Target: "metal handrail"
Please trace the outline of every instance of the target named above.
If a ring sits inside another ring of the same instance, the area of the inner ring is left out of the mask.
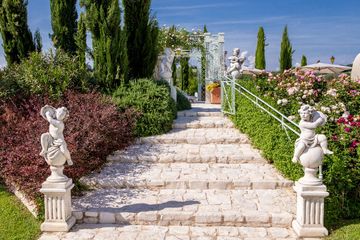
[[[283,127],[288,129],[298,136],[301,134],[288,124],[283,121],[285,120],[290,123],[298,129],[299,129],[299,125],[291,120],[286,116],[273,107],[269,104],[257,96],[237,82],[234,82],[235,88],[236,91],[240,94],[244,96],[264,111],[275,119],[282,124]],[[233,80],[227,76],[224,76],[224,78],[223,83],[229,85]],[[261,105],[260,103],[261,103],[274,112],[280,116],[280,117],[277,116]],[[226,92],[226,90],[224,87],[224,91]],[[246,92],[247,94],[243,93]],[[253,97],[254,99],[250,98]]]
[[[229,106],[230,105],[228,97],[225,86],[225,84],[229,85],[232,84],[235,91],[244,96],[253,103],[272,117],[279,122],[280,122],[287,135],[287,136],[290,140],[290,137],[287,131],[287,129],[288,129],[298,136],[301,134],[286,123],[283,121],[285,120],[287,121],[297,128],[300,129],[299,125],[291,120],[286,116],[273,107],[269,104],[235,81],[227,76],[224,76],[224,79],[221,81],[222,91],[224,91],[224,95],[226,95]],[[323,179],[322,169],[322,165],[320,165],[319,168],[319,179]],[[236,113],[236,109],[233,101],[233,108],[231,113],[229,114],[234,114]],[[274,112],[280,116],[280,117],[276,116],[274,113],[270,112],[267,108],[271,109]],[[230,112],[225,112],[222,104],[222,109],[224,113],[228,113]],[[266,109],[263,105],[262,107],[261,104],[265,105],[267,107]],[[253,97],[254,99],[250,98]]]

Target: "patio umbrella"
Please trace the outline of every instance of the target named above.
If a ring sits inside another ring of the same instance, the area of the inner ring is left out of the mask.
[[[350,67],[340,65],[323,63],[317,63],[315,64],[307,65],[300,68],[302,70],[312,70],[316,72],[316,73],[327,74],[336,74],[349,70],[353,69]]]

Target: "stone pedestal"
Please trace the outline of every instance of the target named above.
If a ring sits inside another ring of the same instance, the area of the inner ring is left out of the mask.
[[[292,226],[295,232],[299,237],[316,238],[323,237],[328,235],[328,231],[324,226],[324,198],[330,194],[326,190],[326,186],[322,184],[317,186],[311,186],[296,182],[294,188],[297,194],[297,207],[296,220],[293,221]]]
[[[170,95],[171,93],[171,96],[176,103],[177,101],[177,93],[176,86],[173,85],[173,79],[169,79],[171,80],[168,80],[170,87],[171,91]]]
[[[74,186],[72,179],[68,179],[67,181],[55,183],[46,181],[42,185],[40,192],[44,194],[45,201],[45,222],[41,224],[41,231],[50,232],[65,232],[69,231],[74,224],[76,220],[72,215],[71,202],[71,190]]]

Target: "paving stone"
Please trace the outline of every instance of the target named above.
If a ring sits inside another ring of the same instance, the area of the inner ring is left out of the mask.
[[[292,182],[279,175],[274,168],[267,164],[255,164],[251,163],[247,164],[196,163],[191,164],[185,163],[160,163],[154,164],[128,163],[114,163],[108,165],[99,173],[94,173],[81,179],[81,182],[92,188],[158,188],[181,189],[273,189],[291,186]]]
[[[275,240],[296,239],[295,233],[291,230],[286,228],[273,228],[239,227],[229,227],[219,226],[211,227],[205,226],[201,227],[175,226],[164,227],[153,225],[127,225],[123,226],[119,225],[110,225],[106,224],[90,225],[83,224],[81,225],[76,225],[69,233],[43,233],[39,240],[48,240],[83,239],[106,240],[125,239],[130,240],[151,240],[174,239],[198,239],[202,240],[227,239],[270,239]]]
[[[250,144],[209,144],[203,145],[181,144],[137,144],[131,146],[124,150],[115,152],[107,158],[108,161],[119,162],[138,162],[142,163],[147,162],[151,163],[156,162],[166,163],[173,162],[189,162],[193,163],[206,161],[207,162],[232,163],[267,163],[261,156],[259,151],[248,146]]]
[[[115,213],[107,212],[100,212],[99,215],[99,223],[104,224],[115,224]]]

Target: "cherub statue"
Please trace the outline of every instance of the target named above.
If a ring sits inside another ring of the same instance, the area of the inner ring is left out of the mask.
[[[300,137],[296,140],[295,144],[295,148],[294,155],[292,161],[295,163],[299,161],[302,154],[308,149],[314,148],[320,146],[324,154],[333,154],[333,152],[328,149],[326,136],[322,134],[315,134],[315,130],[318,126],[322,126],[326,123],[327,119],[326,115],[320,112],[316,111],[311,106],[307,105],[303,105],[298,112],[299,112],[301,119],[299,124],[301,132]]]
[[[161,59],[159,70],[159,75],[161,79],[168,80],[168,82],[171,78],[172,76],[172,71],[171,67],[175,56],[174,52],[169,48],[166,48],[164,52],[164,54]]]
[[[68,118],[69,114],[68,110],[64,107],[59,108],[55,109],[53,106],[45,105],[41,110],[41,116],[45,119],[50,123],[49,128],[49,132],[41,134],[41,142],[42,150],[39,154],[44,157],[47,163],[51,166],[62,167],[66,162],[70,165],[74,164],[71,159],[70,153],[65,142],[63,133],[64,129],[64,121]]]
[[[241,73],[241,66],[244,62],[245,61],[245,57],[240,57],[240,49],[238,48],[234,48],[233,51],[233,53],[231,57],[229,57],[230,62],[230,66],[227,69],[227,74],[231,75],[233,79],[236,79],[240,77]]]

